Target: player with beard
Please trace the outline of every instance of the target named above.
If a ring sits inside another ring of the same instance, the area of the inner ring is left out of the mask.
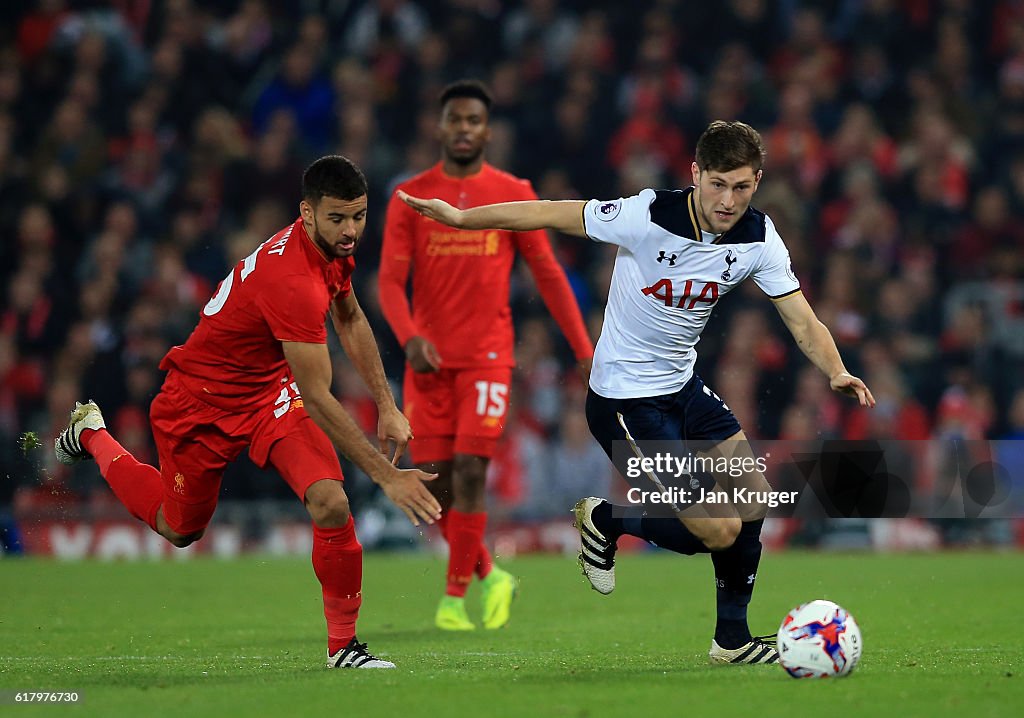
[[[168,374],[150,409],[151,423],[159,456],[159,469],[139,462],[110,435],[96,403],[77,404],[68,426],[56,440],[56,457],[67,465],[91,456],[117,497],[132,514],[177,547],[185,547],[202,537],[214,513],[224,469],[246,448],[256,466],[274,466],[307,508],[313,523],[312,563],[321,587],[328,630],[328,668],[392,668],[395,664],[374,657],[356,637],[355,626],[361,602],[362,548],[356,536],[335,446],[367,473],[414,524],[438,520],[441,508],[422,482],[433,478],[420,470],[399,470],[395,465],[413,435],[391,394],[372,332],[352,290],[353,257],[366,225],[367,187],[363,173],[343,156],[326,156],[314,162],[303,175],[299,218],[262,244],[232,269],[202,311],[198,325],[184,345],[171,348],[159,366]],[[343,349],[373,393],[379,412],[377,451],[331,392],[332,367],[326,343],[325,319],[329,311]],[[384,454],[394,444],[391,460]]]
[[[863,381],[847,372],[831,335],[802,294],[786,248],[770,217],[749,204],[760,182],[765,152],[760,133],[742,122],[713,121],[700,137],[691,169],[693,186],[679,190],[646,189],[631,197],[607,201],[512,202],[464,210],[440,199],[399,196],[421,215],[461,229],[499,228],[524,231],[546,228],[618,246],[603,327],[597,346],[586,407],[590,429],[624,477],[630,476],[630,462],[644,459],[642,442],[676,442],[680,457],[696,446],[713,459],[726,459],[729,466],[757,467],[748,442],[729,406],[694,373],[697,343],[718,300],[749,277],[769,296],[801,350],[829,380],[832,389],[873,407],[875,401]],[[710,662],[728,664],[773,663],[779,658],[771,637],[752,637],[746,619],[761,556],[760,534],[768,506],[758,498],[771,489],[760,470],[745,468],[738,476],[694,473],[687,488],[712,489],[718,484],[732,497],[737,489],[758,493],[753,500],[720,506],[674,506],[667,517],[656,516],[658,505],[615,506],[595,496],[581,499],[574,509],[581,540],[580,564],[594,589],[606,595],[615,588],[614,564],[618,537],[628,533],[680,554],[710,553],[716,575],[717,621],[709,653]],[[652,471],[639,478],[650,491],[670,483]]]
[[[394,197],[387,210],[382,251],[379,294],[383,312],[407,355],[403,404],[417,438],[410,445],[410,453],[417,466],[440,477],[429,485],[445,510],[439,526],[450,547],[445,592],[436,611],[435,624],[445,630],[474,630],[463,600],[474,573],[482,582],[482,624],[489,629],[506,625],[516,584],[511,574],[495,566],[483,540],[486,524],[485,473],[504,426],[513,359],[513,329],[509,303],[510,277],[517,252],[526,260],[543,299],[568,340],[580,365],[587,371],[594,351],[566,275],[554,257],[546,232],[454,231],[417,213]],[[492,99],[482,83],[462,80],[445,88],[440,97],[442,159],[437,165],[400,185],[401,190],[420,196],[441,197],[461,209],[501,201],[537,199],[530,183],[493,167],[484,160],[484,149],[491,136],[487,119]],[[411,307],[405,288],[412,273]]]

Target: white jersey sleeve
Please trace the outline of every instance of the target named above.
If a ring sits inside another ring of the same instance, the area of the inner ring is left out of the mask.
[[[800,284],[792,268],[789,252],[770,218],[765,217],[765,244],[760,261],[751,274],[751,276],[759,288],[772,299],[777,299],[794,293],[800,289]]]
[[[637,195],[626,198],[602,201],[593,199],[587,202],[583,211],[584,228],[588,236],[595,241],[614,244],[633,251],[646,236],[651,222],[650,215],[650,207],[656,196],[654,189],[644,189]]]

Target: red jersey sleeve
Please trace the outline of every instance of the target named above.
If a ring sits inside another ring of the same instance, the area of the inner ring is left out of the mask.
[[[379,299],[382,311],[402,347],[414,336],[420,333],[413,319],[406,288],[414,252],[413,222],[416,213],[394,194],[390,199],[386,214],[381,253],[381,262],[378,277]]]
[[[576,300],[563,269],[555,257],[545,230],[536,230],[514,234],[517,249],[527,263],[534,277],[543,300],[571,346],[578,361],[593,358],[594,349]],[[528,182],[520,200],[533,200],[538,198]]]
[[[322,344],[326,343],[326,316],[323,308],[327,305],[326,288],[304,280],[304,277],[286,277],[273,293],[261,293],[256,302],[274,338],[279,341],[300,342]],[[350,287],[350,283],[347,277],[345,284]]]

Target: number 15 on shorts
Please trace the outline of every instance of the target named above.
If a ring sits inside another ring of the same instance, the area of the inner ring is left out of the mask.
[[[480,416],[498,418],[504,416],[507,408],[508,386],[507,384],[497,382],[477,381],[474,385],[478,393],[476,407],[476,414]]]

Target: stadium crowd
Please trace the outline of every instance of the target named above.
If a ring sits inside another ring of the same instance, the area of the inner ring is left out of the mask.
[[[769,149],[765,177],[753,203],[772,217],[791,252],[793,266],[820,317],[830,327],[850,370],[866,380],[879,404],[872,412],[840,399],[788,339],[770,304],[752,283],[720,303],[700,346],[698,369],[754,438],[1024,439],[1024,4],[1010,0],[729,0],[718,3],[657,0],[639,3],[532,0],[39,0],[0,5],[0,273],[0,514],[58,501],[110,502],[109,491],[95,471],[78,474],[56,464],[48,448],[76,399],[95,398],[124,446],[144,461],[155,461],[146,416],[162,378],[156,366],[167,348],[186,339],[200,309],[232,265],[295,216],[302,169],[322,153],[343,153],[362,167],[371,185],[369,228],[357,255],[356,291],[375,329],[389,376],[400,381],[404,357],[380,312],[375,290],[384,208],[395,184],[437,162],[437,96],[444,84],[466,76],[485,80],[494,92],[489,162],[531,180],[540,198],[625,197],[645,187],[686,187],[697,135],[710,119],[741,119],[761,130]],[[582,411],[585,388],[526,271],[518,270],[511,290],[517,333],[513,414],[491,473],[494,512],[526,520],[563,513],[582,495],[613,492],[613,470],[588,432]],[[562,237],[555,244],[595,338],[600,325],[613,254],[610,247]],[[336,392],[370,432],[375,425],[374,404],[340,352],[334,352]],[[230,471],[222,489],[229,498],[287,496],[288,487],[244,463]],[[36,431],[44,450],[25,450],[18,437]],[[373,499],[368,479],[352,501]]]

